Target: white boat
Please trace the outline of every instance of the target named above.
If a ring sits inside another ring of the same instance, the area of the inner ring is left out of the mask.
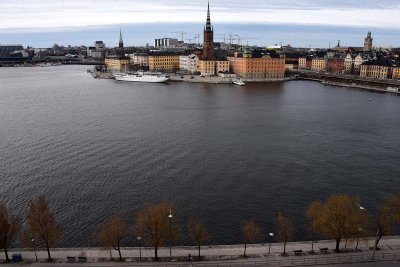
[[[115,79],[120,81],[139,82],[160,83],[170,80],[168,76],[160,73],[150,73],[138,72],[133,74],[125,73],[115,73],[114,75]]]
[[[232,82],[233,84],[241,86],[244,86],[245,84],[239,77],[238,79],[234,79]]]

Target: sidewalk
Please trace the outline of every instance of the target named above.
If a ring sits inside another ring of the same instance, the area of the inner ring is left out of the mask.
[[[334,252],[335,242],[330,240],[318,241],[314,243],[314,254],[310,254],[311,246],[311,242],[293,242],[287,243],[286,252],[297,259],[319,255],[336,257],[348,254],[368,255],[372,255],[371,247],[373,247],[374,238],[360,239],[358,246],[358,250],[363,252],[355,252],[356,240],[347,241],[347,252],[351,251],[356,253],[343,253],[337,254]],[[52,258],[57,262],[67,262],[67,257],[76,257],[77,262],[79,256],[87,257],[86,262],[97,263],[109,261],[111,258],[118,259],[118,251],[104,248],[58,248],[51,250]],[[201,253],[204,261],[237,260],[243,258],[244,244],[238,245],[227,245],[205,246],[201,247]],[[288,259],[288,257],[282,257],[283,247],[283,243],[272,243],[269,258],[268,255],[269,243],[247,245],[247,257],[253,260],[273,260]],[[141,250],[142,261],[151,261],[154,256],[154,249],[151,247],[145,247],[141,248],[135,247],[126,247],[121,250],[122,257],[129,262],[134,262],[139,260],[139,255]],[[392,237],[383,237],[379,244],[379,253],[398,253],[400,257],[400,237],[394,236]],[[189,253],[195,258],[198,254],[198,248],[194,246],[174,246],[172,249],[172,259],[176,261],[184,261],[184,259]],[[35,253],[33,249],[11,249],[9,252],[10,259],[13,253],[21,253],[23,260],[30,261],[35,261]],[[159,248],[158,255],[162,260],[169,261],[169,247]],[[47,258],[47,252],[42,249],[37,249],[36,254],[40,262],[44,262]],[[4,252],[0,252],[0,261],[5,259]],[[327,253],[322,253],[319,248],[328,248]],[[341,243],[341,250],[344,251],[345,239]],[[294,252],[295,250],[303,256],[296,256]]]

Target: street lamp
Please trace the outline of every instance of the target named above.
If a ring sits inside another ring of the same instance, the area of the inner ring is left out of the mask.
[[[141,257],[142,259],[141,254],[141,241],[142,237],[138,236],[137,238],[139,245],[139,252],[140,260],[141,262]]]
[[[35,239],[33,238],[31,239],[34,250],[35,256],[36,261],[38,261],[36,250],[35,241],[34,243]]]
[[[170,208],[170,214],[168,216],[170,224],[169,235],[169,241],[170,257],[170,262],[171,260],[171,244],[172,228],[172,216],[173,218],[172,213]]]
[[[274,233],[270,232],[272,233],[269,233],[270,238],[269,247],[268,254],[268,258],[270,256],[270,252],[272,239],[274,237]]]

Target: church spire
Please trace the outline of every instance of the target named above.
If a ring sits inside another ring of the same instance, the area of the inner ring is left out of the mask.
[[[210,16],[210,11],[209,0],[208,3],[208,7],[207,14],[206,29],[204,30],[208,31],[212,31],[211,21]]]
[[[120,29],[120,34],[119,43],[119,47],[122,48],[123,46],[123,42],[121,28]]]

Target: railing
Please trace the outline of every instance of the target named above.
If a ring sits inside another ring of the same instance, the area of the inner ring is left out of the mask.
[[[157,263],[153,262],[137,262],[130,264],[124,264],[123,267],[181,267],[185,266],[200,267],[236,267],[259,266],[303,266],[316,265],[339,264],[389,261],[400,261],[400,252],[396,253],[375,253],[375,260],[372,260],[372,252],[361,252],[359,253],[352,253],[347,255],[336,253],[338,254],[331,254],[311,256],[305,256],[283,257],[276,259],[271,258],[271,259],[260,258],[259,260],[253,259],[232,261],[194,262],[161,262]],[[74,267],[79,267],[79,265],[74,264]],[[91,265],[91,267],[96,267],[96,265]],[[113,265],[108,265],[106,266],[110,267]]]

